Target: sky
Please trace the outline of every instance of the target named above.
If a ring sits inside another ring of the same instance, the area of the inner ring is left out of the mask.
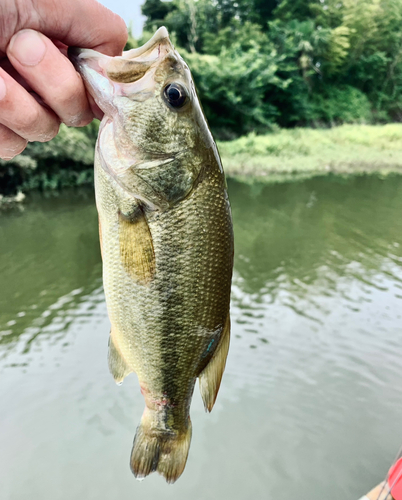
[[[114,12],[118,14],[125,20],[127,25],[129,25],[131,21],[132,25],[133,34],[136,36],[140,35],[142,31],[142,27],[145,19],[145,17],[141,15],[141,11],[140,7],[144,2],[144,0],[97,0],[102,4]]]

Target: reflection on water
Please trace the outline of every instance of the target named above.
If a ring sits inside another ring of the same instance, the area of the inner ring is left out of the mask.
[[[3,348],[11,347],[22,334],[27,338],[25,348],[28,352],[30,343],[38,334],[58,332],[62,336],[66,334],[67,328],[72,321],[78,304],[82,298],[101,286],[101,268],[99,246],[97,239],[97,219],[93,195],[89,190],[78,193],[45,199],[36,197],[22,209],[0,214],[0,300],[0,337]]]
[[[173,488],[155,475],[140,484],[133,479],[127,465],[132,439],[144,405],[134,376],[127,378],[122,387],[116,387],[108,373],[106,359],[109,326],[101,286],[96,214],[92,192],[67,192],[57,197],[34,199],[23,208],[0,215],[0,499],[17,500],[28,498],[53,499],[150,499],[162,494],[167,499],[251,498],[356,499],[382,478],[402,440],[400,424],[402,416],[402,301],[402,178],[377,179],[364,177],[348,180],[329,178],[269,186],[229,183],[235,228],[236,250],[232,305],[233,333],[227,369],[216,407],[211,415],[204,414],[197,390],[192,407],[193,439],[186,471]]]

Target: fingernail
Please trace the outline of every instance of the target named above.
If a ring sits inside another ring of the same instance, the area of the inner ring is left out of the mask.
[[[12,38],[9,45],[9,50],[12,56],[16,58],[21,64],[28,66],[34,66],[41,62],[44,57],[46,50],[46,46],[42,37],[38,32],[28,29],[18,31]]]
[[[2,100],[6,95],[6,87],[4,79],[0,76],[0,100]]]

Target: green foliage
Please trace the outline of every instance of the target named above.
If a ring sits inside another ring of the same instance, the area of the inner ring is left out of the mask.
[[[308,121],[316,125],[327,124],[335,125],[341,123],[366,122],[370,121],[371,115],[370,103],[366,95],[356,88],[346,85],[338,86],[327,86],[320,92],[313,94],[307,112]]]
[[[172,4],[169,2],[162,2],[159,0],[148,0],[142,7],[142,14],[147,17],[147,22],[144,28],[151,28],[153,24],[160,24],[166,17],[170,11]]]
[[[15,195],[18,190],[43,189],[52,189],[69,186],[76,186],[93,182],[94,147],[97,135],[98,124],[94,122],[85,128],[71,128],[61,125],[59,134],[51,141],[46,143],[29,143],[25,151],[10,161],[0,160],[0,194],[5,195]]]
[[[243,52],[240,41],[229,48],[223,48],[219,55],[203,55],[195,53],[183,53],[184,57],[190,66],[197,84],[198,91],[202,97],[202,103],[213,130],[218,136],[229,138],[239,133],[245,133],[255,129],[265,129],[274,123],[278,110],[265,99],[267,89],[272,88],[282,89],[288,84],[287,80],[276,77],[278,58],[274,48],[263,58],[259,56],[261,47],[255,42],[250,42],[250,48]]]
[[[402,0],[173,0],[169,2],[158,0],[146,0],[142,10],[147,17],[147,28],[152,30],[162,24],[167,26],[180,50],[184,48],[213,131],[223,136],[237,135],[276,123],[284,127],[322,123],[386,121],[402,118]],[[261,70],[261,78],[255,76]]]
[[[388,124],[383,126],[363,125],[346,125],[324,129],[297,128],[277,130],[269,134],[263,135],[249,134],[233,141],[218,143],[226,176],[240,178],[245,181],[252,182],[257,179],[269,181],[287,180],[331,173],[340,174],[376,174],[384,175],[402,173],[402,124]]]

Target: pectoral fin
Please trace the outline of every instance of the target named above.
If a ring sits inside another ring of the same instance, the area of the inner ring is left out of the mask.
[[[114,378],[114,379],[117,384],[121,384],[126,376],[133,371],[127,365],[114,343],[111,331],[109,339],[109,348],[108,359],[109,369]]]
[[[155,257],[151,232],[144,214],[140,206],[132,217],[127,217],[120,212],[119,215],[120,257],[127,272],[137,281],[143,284],[149,283],[153,278],[155,271]]]
[[[208,364],[200,374],[199,377],[199,385],[201,394],[204,404],[205,410],[210,412],[212,409],[216,400],[225,366],[229,347],[230,337],[230,316],[228,314],[219,344],[212,358]]]

